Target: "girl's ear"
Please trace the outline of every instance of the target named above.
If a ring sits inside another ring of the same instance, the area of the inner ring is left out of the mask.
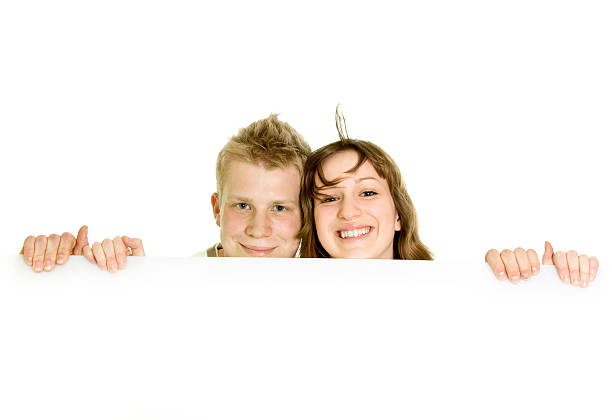
[[[402,227],[401,228],[401,223],[399,215],[396,216],[395,227],[395,231],[401,231]]]

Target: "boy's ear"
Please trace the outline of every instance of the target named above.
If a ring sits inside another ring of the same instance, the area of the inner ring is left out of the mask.
[[[217,192],[216,192],[211,195],[211,202],[213,213],[217,226],[220,226],[220,200],[219,196]]]

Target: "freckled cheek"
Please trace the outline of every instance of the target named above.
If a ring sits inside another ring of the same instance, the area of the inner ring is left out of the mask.
[[[245,218],[230,211],[223,213],[222,220],[222,228],[226,234],[232,235],[240,232],[244,231],[246,223],[245,222]]]
[[[288,239],[292,239],[296,238],[299,231],[301,227],[301,217],[294,217],[288,220],[278,221],[275,225],[275,231],[280,233]]]
[[[315,208],[314,213],[314,218],[315,226],[318,231],[324,231],[325,229],[324,227],[328,225],[333,221],[334,217],[334,213],[332,208]]]

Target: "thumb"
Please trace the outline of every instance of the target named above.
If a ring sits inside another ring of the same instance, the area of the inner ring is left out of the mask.
[[[88,238],[88,227],[89,226],[85,225],[80,228],[80,229],[77,235],[76,242],[76,244],[73,250],[73,254],[76,255],[82,255],[82,251],[83,247],[89,245]]]
[[[145,256],[143,245],[141,240],[137,238],[131,238],[123,235],[122,239],[124,243],[127,247],[131,248],[133,257],[134,256]]]
[[[551,244],[547,241],[545,241],[545,249],[544,253],[542,257],[542,264],[545,265],[553,265],[553,249]]]

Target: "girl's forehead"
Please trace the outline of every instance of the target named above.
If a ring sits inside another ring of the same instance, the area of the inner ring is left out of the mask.
[[[343,150],[329,157],[322,163],[321,168],[323,175],[327,181],[341,181],[348,179],[359,181],[372,178],[376,180],[382,180],[375,169],[371,162],[367,159],[355,170],[353,170],[359,159],[359,155],[353,150]],[[315,179],[317,186],[321,186],[322,182],[317,175]]]

